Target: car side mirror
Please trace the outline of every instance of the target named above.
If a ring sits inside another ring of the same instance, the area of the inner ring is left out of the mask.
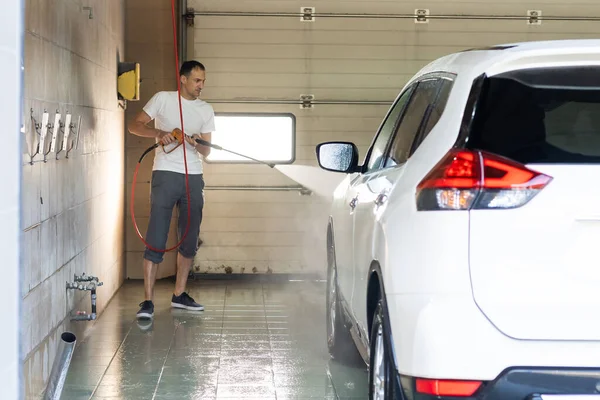
[[[328,142],[319,144],[316,148],[317,157],[320,167],[325,170],[334,172],[349,173],[356,171],[358,164],[358,149],[353,143],[347,142]]]

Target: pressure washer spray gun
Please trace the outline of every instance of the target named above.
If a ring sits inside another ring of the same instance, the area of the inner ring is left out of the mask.
[[[231,150],[226,149],[220,146],[207,141],[202,139],[196,139],[195,141],[199,144],[205,146],[210,147],[214,149],[231,153],[239,156],[245,158],[249,159],[258,163],[266,165],[271,168],[275,168],[275,165],[253,158],[249,156],[238,153]],[[176,140],[180,146],[183,142],[183,138],[181,130],[175,129],[170,133]],[[140,158],[138,162],[140,163],[147,153],[158,147],[162,143],[156,143],[145,151]],[[174,149],[170,150],[173,151]]]

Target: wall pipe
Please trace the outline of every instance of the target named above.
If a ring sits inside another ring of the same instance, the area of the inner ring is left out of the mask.
[[[91,313],[89,314],[79,313],[76,315],[71,317],[71,321],[91,321],[96,320],[97,316],[97,308],[96,310],[97,298],[96,291],[95,287],[90,289],[91,294],[90,299],[91,297]]]
[[[62,392],[69,368],[76,343],[76,336],[70,332],[62,332],[57,352],[53,364],[46,389],[42,400],[59,400]]]
[[[181,17],[178,22],[179,30],[179,41],[178,39],[179,50],[178,48],[179,54],[180,64],[187,60],[187,45],[188,47],[187,38],[187,22],[185,18],[187,11],[188,4],[187,0],[179,0],[179,9],[178,13]]]
[[[301,18],[306,14],[299,12],[248,12],[226,11],[197,11],[193,10],[193,16],[229,16],[252,17],[280,17]],[[528,21],[532,17],[520,15],[492,15],[446,14],[432,15],[422,16],[428,20],[438,19],[449,20],[517,20]],[[416,19],[418,16],[414,14],[399,14],[355,13],[320,13],[316,12],[310,15],[316,18],[356,18],[360,19],[364,18],[371,19]],[[538,19],[549,21],[600,21],[600,17],[568,16],[543,16]]]
[[[97,317],[96,307],[97,301],[97,296],[96,291],[98,286],[103,286],[103,282],[100,282],[98,278],[93,276],[88,276],[84,273],[80,276],[74,275],[74,282],[66,282],[66,290],[73,290],[90,291],[91,293],[90,300],[91,298],[91,314],[87,314],[84,312],[79,312],[74,316],[71,317],[71,321],[94,321]]]

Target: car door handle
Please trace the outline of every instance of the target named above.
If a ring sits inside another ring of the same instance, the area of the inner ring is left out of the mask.
[[[377,206],[381,206],[382,205],[387,201],[388,197],[385,193],[380,193],[376,198],[374,201],[374,202]]]
[[[358,200],[358,196],[357,196],[353,198],[349,203],[350,208],[353,210],[354,210],[357,204]]]

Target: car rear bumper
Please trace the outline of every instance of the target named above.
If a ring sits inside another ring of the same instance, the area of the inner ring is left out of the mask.
[[[568,368],[572,371],[578,368],[600,368],[600,341],[572,341],[567,339],[560,341],[517,340],[504,335],[484,316],[470,296],[458,295],[410,294],[412,295],[386,295],[389,312],[395,363],[401,375],[434,379],[494,381],[503,373],[511,368],[522,366],[543,372],[543,368]]]
[[[554,400],[546,395],[596,395],[592,397],[585,397],[585,400],[600,399],[600,368],[589,369],[577,368],[512,368],[504,371],[493,381],[485,382],[473,396],[460,398],[467,400],[540,400],[544,399]],[[402,376],[401,380],[406,398],[415,400],[450,399],[455,400],[460,397],[442,397],[417,393],[415,389],[415,379]],[[556,400],[566,400],[565,398],[555,397]],[[572,400],[578,399],[578,397],[573,397]]]

